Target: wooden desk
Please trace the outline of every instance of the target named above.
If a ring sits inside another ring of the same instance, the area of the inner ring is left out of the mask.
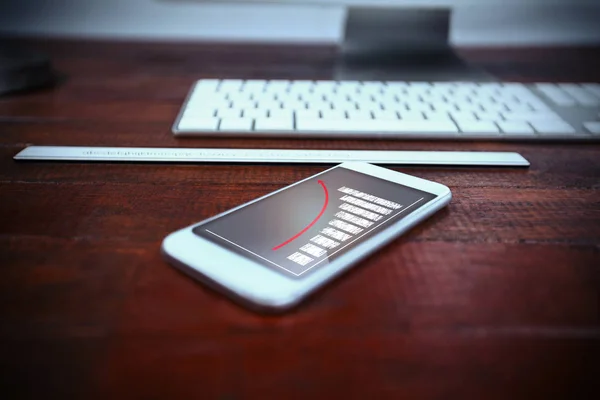
[[[56,67],[68,76],[64,83],[53,89],[0,99],[0,312],[0,356],[2,397],[191,399],[384,398],[434,399],[597,398],[600,333],[600,145],[561,143],[487,143],[368,141],[174,139],[169,129],[192,81],[201,77],[286,78],[330,78],[334,51],[330,48],[222,45],[180,45],[51,41],[28,42],[52,55]],[[324,170],[325,166],[92,164],[68,163],[15,163],[11,157],[27,144],[66,145],[257,147],[290,148],[496,150],[521,152],[532,164],[530,169],[401,168],[397,170],[450,185],[455,197],[448,208],[392,244],[287,316],[263,317],[248,312],[170,268],[161,258],[158,245],[167,233]],[[600,81],[599,54],[597,49],[464,50],[465,56],[507,79]]]

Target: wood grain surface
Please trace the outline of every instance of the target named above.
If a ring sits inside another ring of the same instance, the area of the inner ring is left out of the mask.
[[[174,139],[169,129],[193,80],[210,77],[322,79],[331,78],[335,50],[327,47],[152,43],[13,39],[9,41],[46,51],[65,79],[53,88],[0,98],[0,388],[3,398],[194,399],[382,398],[405,399],[597,399],[600,394],[600,144],[557,143],[235,139]],[[393,169],[449,185],[455,195],[450,206],[373,256],[289,314],[265,317],[247,311],[169,267],[161,258],[158,247],[166,234],[326,169],[319,165],[198,165],[14,162],[11,157],[28,144],[57,145],[343,149],[470,150],[518,151],[531,161],[530,169],[397,167]],[[523,81],[600,81],[599,48],[548,48],[544,49],[462,49],[462,55],[504,79]]]

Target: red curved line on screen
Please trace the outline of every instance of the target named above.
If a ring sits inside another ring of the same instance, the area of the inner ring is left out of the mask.
[[[276,250],[288,244],[296,239],[306,232],[309,229],[321,218],[324,213],[329,201],[328,191],[323,181],[319,180],[317,181],[322,187],[324,191],[325,195],[325,201],[323,206],[320,212],[314,220],[308,225],[294,236],[282,243],[272,248],[272,250]]]

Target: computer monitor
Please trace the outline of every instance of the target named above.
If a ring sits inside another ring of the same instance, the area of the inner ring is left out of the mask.
[[[336,79],[345,80],[491,80],[490,76],[484,72],[468,65],[456,55],[449,43],[450,20],[452,7],[473,4],[503,4],[514,2],[531,1],[535,2],[544,0],[340,0],[228,0],[219,2],[239,3],[297,4],[346,7],[346,19],[343,38],[335,71]],[[181,1],[209,2],[212,0],[168,0]]]
[[[463,10],[473,7],[476,13],[494,12],[497,8],[532,9],[549,8],[553,6],[570,7],[576,5],[598,5],[596,0],[221,0],[217,3],[258,3],[286,5],[296,4],[346,8],[346,21],[336,69],[336,79],[378,80],[488,80],[493,79],[490,75],[467,64],[453,50],[449,40],[451,23],[452,10],[459,7]],[[214,2],[217,0],[169,0],[168,1]]]
[[[450,7],[466,5],[493,4],[538,4],[561,3],[566,4],[576,2],[581,3],[587,0],[169,0],[172,1],[186,2],[184,1],[207,2],[212,1],[222,3],[228,2],[233,3],[258,3],[281,4],[296,4],[346,6],[379,7],[383,6],[392,7]],[[595,0],[589,0],[590,3]]]

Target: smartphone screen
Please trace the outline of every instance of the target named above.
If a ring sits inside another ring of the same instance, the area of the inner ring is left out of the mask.
[[[311,271],[326,267],[330,263],[359,244],[433,200],[436,195],[345,168],[336,168],[221,217],[195,227],[193,231],[196,235],[292,278],[300,279]]]

